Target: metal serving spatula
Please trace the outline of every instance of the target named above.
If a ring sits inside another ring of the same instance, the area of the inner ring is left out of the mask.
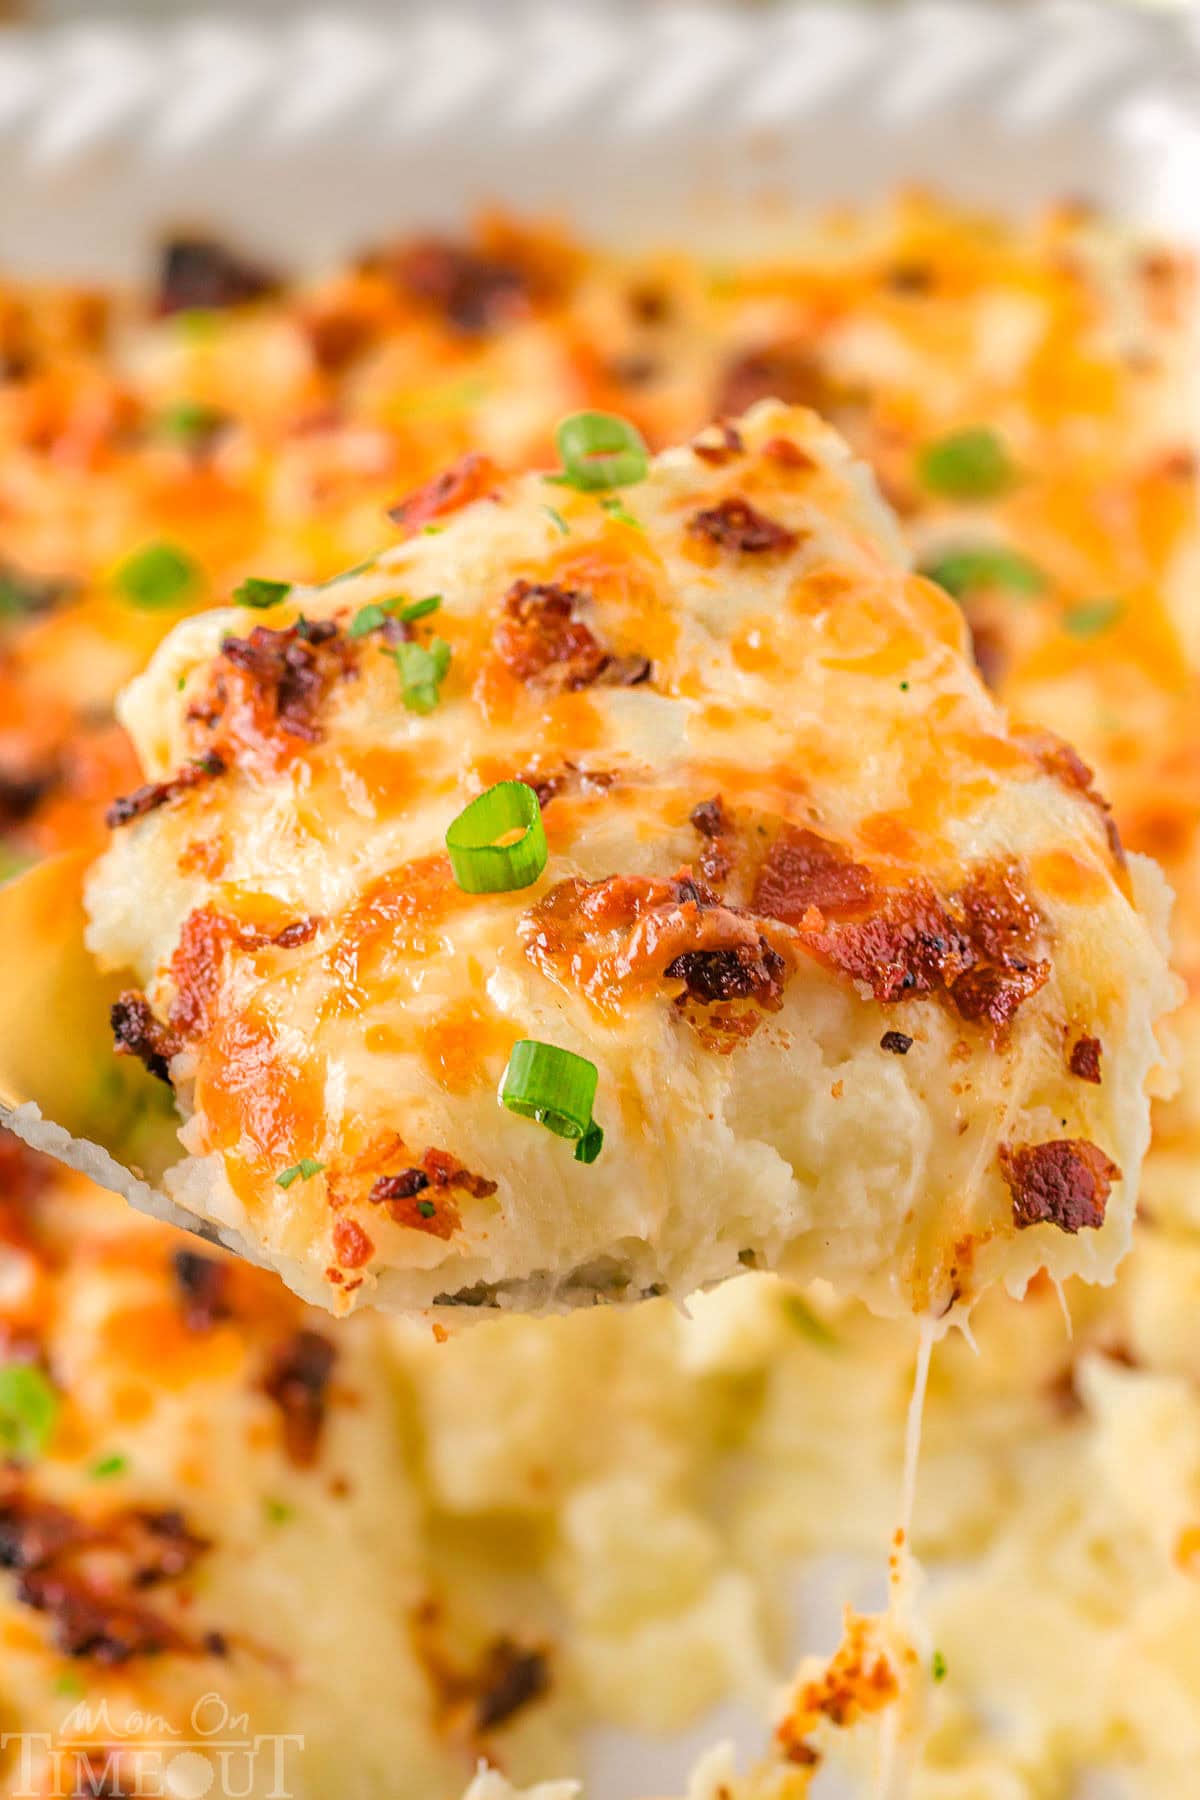
[[[246,1256],[240,1237],[204,1221],[167,1198],[157,1186],[166,1168],[182,1154],[175,1134],[179,1123],[170,1091],[131,1057],[114,1055],[108,1015],[122,983],[99,972],[84,942],[83,882],[88,859],[73,851],[47,859],[0,888],[0,1121],[26,1140],[37,1140],[40,1128],[29,1104],[61,1130],[55,1142],[37,1144],[158,1218]]]

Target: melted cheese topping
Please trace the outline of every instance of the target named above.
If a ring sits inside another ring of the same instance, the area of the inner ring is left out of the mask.
[[[251,633],[245,613],[221,612],[178,627],[120,709],[151,782],[215,766],[118,831],[88,884],[92,950],[148,990],[187,1113],[187,1160],[166,1176],[168,1192],[259,1242],[292,1286],[341,1311],[368,1297],[395,1308],[491,1299],[527,1308],[704,1286],[752,1262],[830,1277],[888,1309],[946,1309],[1000,1275],[1019,1288],[1040,1265],[1107,1276],[1128,1239],[1158,1015],[1171,997],[1160,945],[1162,898],[1147,866],[1124,867],[1099,807],[1039,744],[1015,739],[963,659],[960,617],[936,589],[908,573],[861,471],[813,416],[765,403],[725,437],[664,455],[624,500],[630,519],[535,477],[503,484],[471,462],[401,510],[420,530],[361,576],[292,596]],[[544,783],[549,862],[534,887],[487,897],[460,892],[440,842],[465,800],[500,777]],[[561,1046],[596,1063],[603,1156],[581,1168],[558,1139],[496,1104],[507,1050],[526,1037]],[[409,710],[384,633],[349,634],[362,608],[396,596],[441,598],[399,651],[445,643],[450,665],[433,709]],[[1104,1042],[1104,1084],[1081,1083],[1067,1065],[1072,1031]],[[275,1177],[307,1160],[321,1167],[281,1188]]]

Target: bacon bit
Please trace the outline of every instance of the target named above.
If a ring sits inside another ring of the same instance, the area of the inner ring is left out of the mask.
[[[304,946],[316,935],[322,920],[312,917],[294,921],[274,934],[259,932],[209,906],[193,910],[186,918],[169,968],[175,991],[170,1011],[171,1028],[184,1040],[205,1036],[215,1025],[225,954],[231,946],[251,952],[271,947],[289,950]]]
[[[744,440],[736,427],[727,421],[718,421],[722,441],[718,444],[695,440],[691,446],[696,457],[710,464],[721,466],[745,452]]]
[[[882,1036],[880,1042],[880,1048],[896,1055],[905,1056],[912,1047],[914,1040],[911,1036],[897,1030],[888,1030]]]
[[[565,762],[560,769],[550,774],[540,774],[535,770],[521,772],[515,778],[532,787],[543,810],[556,798],[568,795],[605,793],[621,779],[617,772],[585,770],[570,762]]]
[[[472,1173],[446,1152],[431,1148],[425,1152],[422,1167],[413,1166],[395,1175],[380,1177],[367,1195],[370,1202],[387,1205],[390,1216],[397,1223],[447,1241],[461,1226],[461,1216],[457,1206],[446,1190],[458,1188],[477,1198],[488,1198],[497,1191],[497,1182]],[[431,1197],[431,1190],[439,1190],[436,1198]]]
[[[1097,1085],[1102,1082],[1101,1065],[1102,1046],[1099,1039],[1091,1036],[1080,1036],[1070,1050],[1069,1063],[1070,1072],[1078,1078]]]
[[[354,1269],[364,1266],[372,1257],[375,1247],[370,1237],[357,1222],[349,1218],[339,1218],[334,1223],[332,1237],[338,1263],[342,1269]]]
[[[219,310],[242,304],[270,295],[279,287],[275,275],[210,238],[190,236],[171,239],[163,245],[157,308],[161,316],[184,310]]]
[[[131,793],[114,800],[105,812],[105,823],[111,829],[116,829],[148,814],[193,788],[226,773],[226,763],[218,753],[210,751],[184,767],[168,781],[143,785]]]
[[[475,1720],[477,1732],[484,1733],[494,1731],[506,1723],[519,1711],[546,1693],[550,1684],[548,1660],[544,1652],[537,1649],[524,1649],[506,1636],[501,1636],[488,1647],[476,1676],[478,1690],[475,1701]]]
[[[741,554],[758,554],[784,552],[794,549],[799,541],[799,535],[761,513],[742,497],[730,496],[712,508],[701,510],[688,520],[688,535],[725,550]]]
[[[60,770],[56,763],[34,771],[11,775],[0,771],[0,833],[24,824],[29,820],[43,802],[60,784]]]
[[[188,707],[188,720],[217,736],[221,755],[233,764],[244,751],[253,759],[264,756],[271,767],[295,746],[286,740],[316,743],[324,736],[318,716],[334,684],[357,673],[357,650],[333,620],[301,621],[279,630],[257,625],[246,638],[229,635],[222,642],[208,694]]]
[[[593,884],[574,877],[558,884],[525,915],[521,928],[527,954],[550,975],[579,985],[599,1005],[616,1005],[629,986],[649,985],[665,978],[685,981],[681,1002],[690,997],[703,1005],[733,996],[751,998],[767,1010],[776,1010],[785,980],[795,966],[789,936],[752,912],[723,904],[718,895],[683,871],[671,881],[642,876],[614,877]]]
[[[299,318],[299,324],[307,340],[316,364],[323,372],[333,375],[341,374],[369,347],[377,334],[377,322],[362,313],[355,313],[349,305],[317,305]]]
[[[498,1185],[495,1181],[473,1174],[447,1152],[430,1148],[425,1153],[423,1161],[425,1170],[433,1186],[461,1188],[475,1198],[488,1198],[496,1192]]]
[[[734,821],[725,809],[722,797],[718,794],[711,799],[698,804],[689,815],[690,821],[705,841],[700,856],[700,870],[706,881],[719,884],[726,879],[733,864],[736,841]]]
[[[869,869],[857,862],[840,846],[810,831],[788,824],[780,831],[759,870],[751,902],[755,910],[789,924],[799,924],[812,906],[828,917],[861,910],[872,898],[876,889]]]
[[[280,1410],[283,1421],[284,1448],[289,1459],[298,1467],[310,1467],[315,1463],[325,1419],[326,1391],[336,1358],[335,1348],[325,1337],[311,1330],[299,1330],[290,1339],[276,1347],[262,1385],[264,1391]]]
[[[819,466],[814,458],[792,440],[782,436],[777,436],[766,442],[762,448],[762,456],[792,470],[813,470]]]
[[[298,948],[311,941],[319,929],[322,921],[317,917],[311,916],[296,921],[283,928],[268,940],[275,946],[282,949]]]
[[[776,1728],[776,1740],[785,1758],[801,1766],[811,1766],[815,1753],[804,1739],[824,1719],[839,1728],[850,1727],[861,1718],[882,1710],[895,1701],[900,1690],[896,1674],[885,1651],[871,1644],[871,1621],[848,1610],[842,1642],[821,1673],[798,1692],[790,1712]]]
[[[1117,866],[1123,870],[1126,866],[1126,857],[1110,804],[1096,787],[1094,772],[1069,743],[1045,728],[1036,731],[1021,733],[1018,739],[1046,773],[1066,788],[1081,793],[1098,811],[1102,820],[1111,853]]]
[[[179,1511],[125,1510],[97,1523],[86,1522],[65,1509],[18,1491],[12,1491],[0,1507],[0,1565],[20,1573],[16,1596],[23,1604],[53,1617],[57,1647],[65,1654],[109,1665],[169,1650],[195,1654],[212,1649],[212,1638],[194,1642],[134,1598],[131,1591],[181,1577],[211,1545],[189,1530]]]
[[[206,1332],[231,1316],[230,1293],[230,1269],[228,1264],[213,1257],[186,1249],[175,1251],[172,1261],[173,1272],[178,1287],[184,1322],[188,1329],[195,1332]]]
[[[1121,1171],[1098,1147],[1084,1139],[1054,1141],[1032,1146],[1001,1146],[998,1153],[1002,1173],[1011,1193],[1014,1224],[1021,1230],[1040,1223],[1050,1223],[1069,1234],[1102,1226],[1112,1182],[1121,1178]]]
[[[467,335],[477,335],[498,329],[529,313],[531,298],[527,273],[514,262],[481,254],[463,246],[433,236],[403,247],[388,263],[391,279],[408,295],[433,307],[448,324]]]
[[[499,471],[491,459],[478,452],[469,452],[456,462],[386,511],[389,519],[411,535],[422,526],[456,511],[491,492],[499,476]]]
[[[764,345],[737,358],[728,366],[719,385],[717,413],[738,416],[763,399],[777,399],[789,406],[805,406],[828,417],[860,396],[833,380],[824,365],[809,349],[784,342]]]
[[[552,691],[575,691],[595,685],[632,686],[650,679],[651,661],[641,656],[614,657],[575,613],[590,603],[590,596],[582,590],[566,589],[556,584],[536,584],[519,579],[505,596],[503,614],[496,629],[495,646],[499,659],[516,679]]]
[[[169,1061],[182,1047],[174,1031],[156,1018],[144,994],[136,990],[128,990],[121,994],[110,1010],[110,1021],[116,1054],[137,1056],[151,1074],[170,1085]]]

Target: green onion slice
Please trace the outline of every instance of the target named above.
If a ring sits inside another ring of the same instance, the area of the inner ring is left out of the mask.
[[[298,1163],[286,1169],[275,1177],[275,1184],[285,1190],[298,1180],[307,1180],[323,1170],[326,1165],[322,1162],[312,1158],[302,1158]]]
[[[1044,573],[1025,556],[1005,545],[982,545],[951,547],[922,564],[921,572],[942,587],[956,599],[961,599],[979,590],[994,589],[1025,597],[1033,597],[1045,591],[1047,583]]]
[[[969,501],[991,498],[1010,489],[1016,478],[1016,470],[1003,440],[990,428],[978,427],[954,433],[926,445],[918,458],[918,472],[923,485],[930,491],[952,499]]]
[[[147,545],[127,557],[115,571],[114,582],[123,599],[138,609],[151,611],[181,606],[197,596],[201,583],[199,567],[187,553],[169,543],[161,542]]]
[[[33,1364],[10,1363],[0,1367],[0,1449],[22,1461],[31,1461],[46,1448],[53,1434],[60,1410],[59,1396],[47,1376]]]
[[[456,882],[464,893],[512,892],[532,885],[544,870],[549,856],[539,799],[533,788],[521,781],[504,781],[493,786],[469,804],[451,823],[445,838]],[[507,844],[497,841],[519,831],[521,835]]]
[[[1083,641],[1100,636],[1116,624],[1125,611],[1123,602],[1117,598],[1103,598],[1092,601],[1079,602],[1068,607],[1062,617],[1063,628],[1072,636]]]
[[[513,1048],[500,1086],[500,1101],[510,1112],[535,1120],[559,1136],[576,1142],[575,1159],[589,1164],[597,1158],[602,1145],[604,1134],[591,1115],[598,1082],[598,1071],[594,1063],[562,1048],[533,1040],[521,1040]]]
[[[232,597],[234,604],[256,610],[267,609],[283,601],[291,591],[292,583],[265,578],[249,577],[234,590]]]
[[[414,642],[402,642],[392,651],[401,677],[403,702],[408,709],[423,714],[431,713],[438,705],[440,697],[440,685],[449,669],[451,658],[450,645],[435,636],[427,647]]]
[[[644,441],[634,426],[617,416],[597,411],[583,411],[565,418],[556,429],[556,444],[562,463],[562,473],[547,479],[584,491],[599,492],[644,481],[649,471],[649,457]]]

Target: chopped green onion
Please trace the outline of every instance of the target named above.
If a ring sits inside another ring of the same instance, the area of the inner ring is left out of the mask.
[[[602,499],[600,503],[603,510],[621,523],[638,530],[644,530],[642,522],[626,508],[621,500],[615,496],[611,496]]]
[[[61,1697],[80,1698],[86,1691],[83,1683],[79,1676],[73,1671],[64,1671],[56,1679],[54,1686],[55,1693]]]
[[[584,491],[598,492],[639,483],[647,477],[649,460],[645,444],[635,427],[617,416],[597,411],[584,411],[567,417],[556,428],[556,444],[562,463],[562,472],[546,479]]]
[[[437,611],[441,604],[441,595],[432,595],[416,601],[408,602],[401,595],[379,602],[368,603],[359,610],[349,628],[349,637],[359,638],[381,628],[389,618],[395,618],[404,623],[412,623]]]
[[[938,1684],[945,1679],[947,1672],[946,1660],[941,1650],[935,1648],[931,1661],[931,1672],[933,1681]]]
[[[839,1340],[825,1322],[813,1311],[802,1297],[795,1293],[786,1293],[782,1298],[782,1310],[787,1323],[822,1349],[829,1351],[840,1348]]]
[[[532,787],[521,781],[502,781],[478,796],[452,821],[445,838],[456,882],[462,891],[470,893],[508,892],[527,887],[538,879],[548,861],[548,849],[538,796]],[[522,834],[511,843],[498,842],[517,830]]]
[[[30,1461],[44,1450],[52,1437],[60,1410],[59,1395],[46,1375],[34,1365],[23,1363],[10,1363],[0,1367],[0,1446],[6,1454],[22,1461]]]
[[[366,572],[374,567],[377,558],[373,556],[343,571],[321,584],[322,588],[328,588],[339,584]]]
[[[1067,608],[1063,615],[1062,623],[1065,630],[1078,639],[1085,640],[1097,637],[1115,625],[1124,612],[1124,602],[1115,598],[1106,598],[1093,601],[1077,603]]]
[[[435,1203],[428,1201],[419,1201],[416,1210],[421,1217],[427,1219],[433,1218],[436,1214],[436,1207]]]
[[[1002,438],[984,426],[954,433],[925,446],[918,459],[918,471],[923,485],[930,491],[953,499],[968,500],[985,499],[999,494],[1010,488],[1016,477],[1016,471]]]
[[[113,1453],[100,1459],[93,1464],[89,1472],[93,1479],[108,1479],[124,1473],[128,1467],[128,1458],[122,1453]]]
[[[294,1510],[288,1503],[273,1497],[267,1496],[263,1503],[265,1515],[269,1523],[278,1525],[288,1522],[294,1515]]]
[[[302,1158],[298,1163],[282,1171],[275,1179],[275,1185],[287,1190],[295,1181],[302,1179],[307,1180],[322,1171],[326,1166],[323,1162],[310,1158]]]
[[[599,1074],[594,1063],[562,1048],[532,1040],[522,1040],[514,1045],[501,1083],[500,1100],[507,1109],[522,1117],[533,1119],[557,1135],[576,1142],[575,1160],[592,1163],[599,1153],[604,1136],[592,1115]]]
[[[157,419],[157,428],[165,436],[178,440],[186,446],[193,445],[220,430],[228,421],[227,415],[216,409],[198,402],[183,400],[164,410]]]
[[[548,505],[544,505],[543,510],[548,516],[561,534],[565,536],[570,534],[571,528],[558,510]]]
[[[446,529],[445,525],[430,523],[423,526],[423,535],[441,535]]]
[[[175,546],[165,542],[148,545],[130,555],[117,568],[114,574],[114,585],[128,603],[142,610],[156,610],[181,606],[197,595],[200,585],[200,570],[191,557]]]
[[[1002,545],[979,545],[949,549],[931,558],[922,565],[921,572],[942,587],[956,599],[961,599],[980,589],[998,589],[1023,596],[1034,596],[1044,591],[1047,585],[1046,577],[1037,566],[1018,552]]]
[[[232,596],[233,602],[240,606],[257,610],[267,609],[283,601],[291,591],[293,583],[265,578],[249,577],[235,589]]]
[[[440,685],[449,669],[451,658],[450,645],[435,636],[426,647],[413,642],[400,643],[392,652],[401,676],[403,704],[411,710],[423,714],[431,713],[440,701]]]

